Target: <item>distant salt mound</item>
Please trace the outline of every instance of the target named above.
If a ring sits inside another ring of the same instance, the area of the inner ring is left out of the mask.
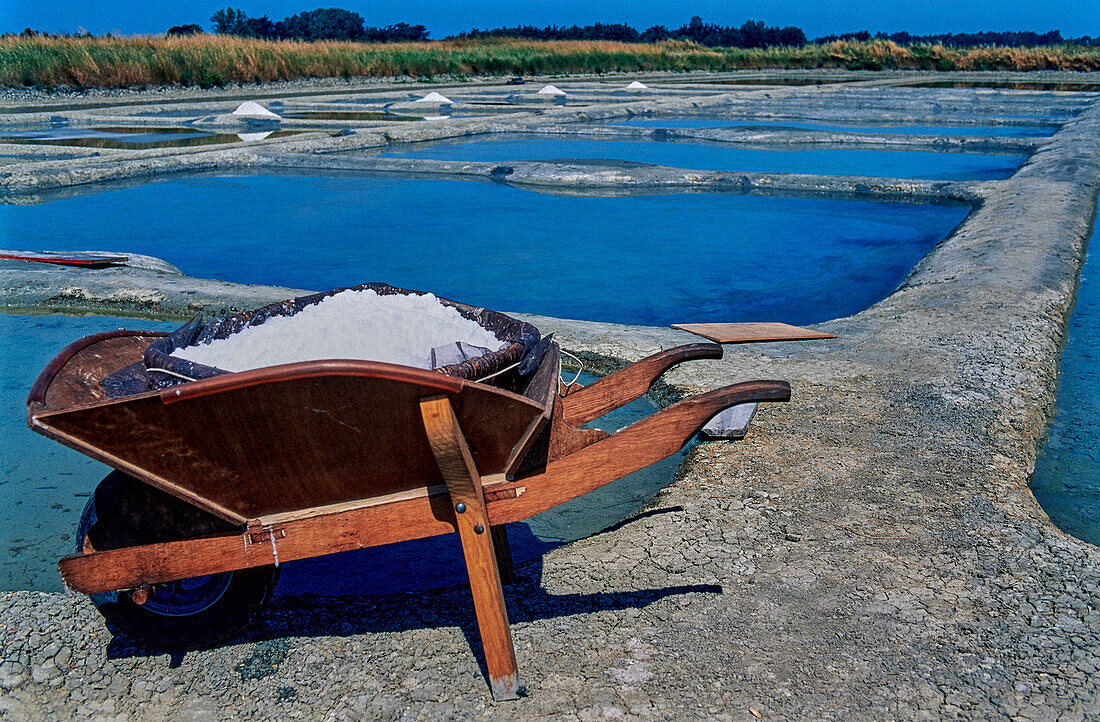
[[[237,109],[233,111],[232,115],[236,116],[257,117],[280,119],[280,116],[255,102],[251,101],[246,101],[240,105]]]
[[[463,344],[493,351],[500,349],[503,344],[496,336],[475,322],[465,318],[453,307],[443,305],[434,294],[380,295],[368,289],[360,291],[342,291],[287,317],[273,316],[259,325],[247,327],[228,337],[205,344],[175,349],[174,356],[228,371],[242,371],[280,364],[323,359],[360,359],[387,362],[428,369],[433,349]]]
[[[272,134],[272,131],[267,131],[265,132],[252,132],[238,133],[237,135],[242,141],[249,142],[263,140]]]
[[[639,90],[648,89],[650,87],[638,81],[633,81],[625,88],[628,90]]]
[[[413,102],[422,103],[454,104],[451,100],[437,92],[433,91],[422,98]]]
[[[563,96],[567,94],[550,83],[536,92],[541,95],[559,95]]]

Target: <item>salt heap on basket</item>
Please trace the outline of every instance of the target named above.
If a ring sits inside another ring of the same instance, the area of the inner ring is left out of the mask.
[[[455,308],[443,305],[434,294],[382,295],[368,289],[342,291],[291,316],[272,317],[259,325],[247,327],[228,337],[205,344],[180,348],[173,352],[175,356],[228,371],[242,371],[280,364],[323,359],[358,359],[387,362],[430,370],[432,350],[458,343],[491,351],[499,350],[503,344],[492,332],[461,316]]]

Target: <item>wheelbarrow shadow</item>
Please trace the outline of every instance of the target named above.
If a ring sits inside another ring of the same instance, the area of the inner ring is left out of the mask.
[[[346,636],[444,626],[459,626],[482,668],[484,657],[467,581],[463,557],[457,535],[447,535],[285,564],[275,598],[242,635],[225,643],[276,643],[288,637]],[[565,543],[542,541],[533,535],[525,523],[508,526],[516,566],[515,581],[503,587],[511,624],[612,610],[644,607],[666,597],[690,594],[722,594],[721,586],[709,584],[679,585],[653,589],[582,594],[548,594],[542,587],[542,554]],[[106,652],[110,659],[162,655],[164,650],[149,647],[112,629],[115,635]],[[646,511],[600,532],[604,534],[649,516],[682,510],[680,506]],[[179,666],[185,653],[173,651],[171,666]]]

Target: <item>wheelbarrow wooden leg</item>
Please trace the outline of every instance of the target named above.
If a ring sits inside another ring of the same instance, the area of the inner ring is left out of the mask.
[[[515,580],[513,559],[507,532],[506,524],[489,526],[491,533],[500,577],[503,584],[513,584]]]
[[[428,439],[455,508],[455,515],[470,581],[470,585],[493,696],[498,700],[517,699],[519,690],[518,669],[503,594],[498,566],[480,478],[450,402],[446,396],[434,396],[421,400],[421,410]]]

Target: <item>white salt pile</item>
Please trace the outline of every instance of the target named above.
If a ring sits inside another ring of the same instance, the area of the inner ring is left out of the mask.
[[[322,359],[365,359],[428,368],[431,349],[459,342],[495,350],[505,345],[490,332],[474,322],[462,317],[454,308],[442,305],[434,294],[380,295],[371,290],[341,292],[288,317],[272,317],[260,325],[249,327],[227,338],[176,350],[174,356],[228,371],[241,371],[279,364]]]
[[[626,88],[628,90],[649,89],[649,86],[648,86],[638,81],[634,81],[629,84]]]
[[[538,94],[547,95],[566,95],[566,93],[558,88],[551,84],[546,85],[538,91],[537,90]]]
[[[424,103],[431,103],[452,104],[452,101],[438,92],[433,91],[422,98],[413,102]]]
[[[274,118],[280,118],[280,116],[255,102],[251,101],[246,101],[236,108],[231,115],[240,116]]]
[[[272,134],[272,131],[267,131],[265,132],[256,132],[238,133],[237,135],[240,140],[248,142],[263,140]]]

